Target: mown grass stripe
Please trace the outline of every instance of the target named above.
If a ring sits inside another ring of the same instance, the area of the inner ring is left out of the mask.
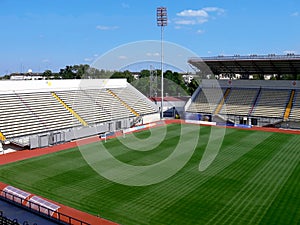
[[[225,146],[221,151],[216,160],[207,171],[203,172],[199,172],[196,167],[192,167],[185,173],[179,173],[172,181],[174,182],[168,182],[166,186],[163,183],[164,187],[157,186],[157,188],[153,190],[152,194],[159,196],[162,203],[153,210],[152,209],[151,214],[155,214],[169,205],[175,204],[179,199],[172,198],[172,196],[176,195],[177,189],[172,188],[176,185],[181,184],[179,187],[182,192],[180,199],[191,192],[195,190],[210,180],[216,175],[241,157],[245,154],[253,149],[257,145],[262,142],[267,138],[273,134],[267,133],[259,134],[261,133],[244,132],[240,132],[236,130],[230,129],[230,131],[226,138],[228,139],[232,136],[231,141],[229,146]],[[151,195],[145,194],[143,201],[147,200],[152,202]],[[224,156],[227,151],[231,151],[232,156],[224,157],[228,160],[224,161],[223,162]],[[195,181],[195,176],[200,176],[201,174],[201,178]],[[248,145],[243,145],[244,140]],[[139,199],[137,199],[135,204],[138,204]],[[199,163],[199,159],[195,162]],[[125,204],[128,206],[129,202]],[[256,141],[252,141],[254,138]]]
[[[232,199],[211,221],[214,224],[236,224],[238,219],[242,218],[246,219],[248,215],[248,223],[250,218],[250,222],[257,218],[253,217],[258,214],[256,213],[253,216],[253,212],[258,212],[257,205],[262,205],[259,207],[264,207],[265,201],[266,200],[271,197],[273,193],[277,186],[283,185],[286,178],[292,171],[295,165],[299,160],[299,153],[292,151],[288,152],[284,151],[279,151],[261,168],[260,173],[257,173],[240,192],[237,193]],[[283,165],[285,160],[289,160],[288,168],[283,168],[278,165]],[[292,142],[288,145],[293,146],[296,142]]]
[[[186,193],[176,200],[170,208],[172,208],[172,213],[177,214],[182,214],[182,207],[184,203],[194,199],[195,197],[200,195],[200,198],[198,198],[198,201],[203,201],[212,203],[217,201],[224,196],[228,195],[228,194],[232,195],[231,188],[232,184],[225,184],[220,182],[220,179],[228,178],[232,179],[236,179],[236,174],[240,171],[239,180],[243,180],[247,178],[247,172],[252,173],[254,172],[250,169],[249,171],[240,170],[239,169],[244,163],[244,157],[242,157],[236,161],[228,167],[212,176],[210,175],[207,177],[201,177],[201,179],[193,180],[193,184],[199,184],[199,186],[189,192],[183,192]],[[201,214],[201,209],[194,210],[196,207],[192,207],[193,211],[193,215]],[[260,164],[264,162],[255,160],[254,160],[254,168]],[[213,186],[218,186],[219,189],[211,191]],[[206,216],[202,216],[201,220],[203,224]],[[268,138],[273,134],[268,134],[264,139]],[[255,142],[259,147],[263,143],[257,144],[260,142]],[[189,224],[194,224],[194,223],[198,221],[194,221]],[[248,151],[251,152],[252,148]],[[223,150],[220,154],[222,155]],[[261,138],[261,134],[256,134],[260,135]],[[185,224],[188,224],[186,221]],[[244,175],[242,178],[242,174]]]

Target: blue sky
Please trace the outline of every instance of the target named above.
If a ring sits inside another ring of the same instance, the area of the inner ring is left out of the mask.
[[[199,56],[266,54],[285,54],[291,52],[300,54],[300,0],[270,0],[266,1],[258,0],[162,0],[66,0],[0,0],[0,25],[1,29],[0,42],[0,75],[13,72],[24,72],[31,68],[34,72],[43,71],[48,68],[55,72],[67,65],[86,63],[91,64],[96,58],[121,45],[137,41],[150,40],[160,40],[160,30],[156,24],[156,7],[161,6],[167,7],[169,23],[165,30],[164,35],[165,40],[182,46],[191,50]]]

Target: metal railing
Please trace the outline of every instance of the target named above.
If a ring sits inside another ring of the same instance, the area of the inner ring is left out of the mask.
[[[21,225],[16,221],[18,220],[14,219],[12,220],[4,216],[3,212],[1,210],[0,212],[0,225]]]
[[[71,225],[75,224],[82,225],[90,225],[90,224],[78,219],[74,218],[71,216],[62,213],[57,211],[54,211],[48,208],[38,204],[30,201],[8,192],[2,189],[0,189],[0,199],[2,199],[9,202],[28,210],[28,209],[33,212],[44,217],[45,218],[58,222],[62,224],[67,224]]]

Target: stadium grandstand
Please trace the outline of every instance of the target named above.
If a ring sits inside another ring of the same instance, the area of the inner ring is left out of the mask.
[[[22,147],[37,148],[65,142],[80,138],[99,134],[107,132],[112,132],[130,127],[141,121],[147,123],[159,119],[158,107],[156,105],[123,79],[110,79],[104,80],[99,79],[95,80],[52,80],[47,81],[43,80],[29,81],[2,81],[0,89],[0,136],[2,143],[12,143]]]
[[[249,78],[252,74],[267,75],[273,75],[280,78],[283,75],[292,75],[296,80],[246,80],[242,79],[236,80],[230,79],[218,81],[218,86],[214,80],[204,79],[199,87],[185,106],[186,116],[189,117],[199,118],[203,120],[211,120],[222,121],[228,124],[234,124],[264,126],[272,126],[288,128],[300,128],[300,113],[299,106],[300,84],[296,79],[300,72],[300,56],[291,54],[278,56],[272,54],[265,56],[259,56],[255,55],[247,56],[222,56],[203,58],[193,58],[188,61],[191,65],[195,67],[203,74],[213,73],[216,77],[233,77],[238,73],[244,78]]]

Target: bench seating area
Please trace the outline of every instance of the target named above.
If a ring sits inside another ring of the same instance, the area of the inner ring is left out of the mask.
[[[132,112],[122,105],[120,101],[113,96],[105,89],[100,89],[102,90],[85,90],[85,92],[94,103],[96,105],[102,109],[105,113],[107,117],[105,120],[102,119],[101,121],[115,120],[115,119],[131,117],[135,116]]]
[[[157,113],[158,109],[151,105],[150,101],[131,86],[122,86],[118,88],[114,87],[111,89],[115,92],[115,96],[111,93],[109,88],[100,88],[60,90],[33,92],[17,92],[6,94],[1,94],[0,103],[0,132],[8,139],[28,136],[36,134],[44,133],[77,127],[86,125],[89,126],[98,123],[106,122],[125,118],[136,117],[135,111],[142,115]]]
[[[18,94],[14,94],[2,95],[0,99],[0,124],[1,132],[8,138],[20,136],[24,136],[32,134],[41,133],[51,130],[52,124],[56,124],[52,121],[48,121],[44,118],[38,116],[38,112],[33,110],[33,108],[37,109],[39,103],[36,103],[36,107],[29,108],[32,106],[29,99],[33,96],[37,95],[36,97],[32,97],[38,100],[42,100],[42,98],[38,99],[38,93],[32,93],[32,96],[29,94],[22,96]],[[70,121],[72,121],[72,117],[70,114]],[[58,107],[59,105],[58,101],[57,103]],[[48,112],[45,110],[40,110],[43,111]],[[50,93],[48,94],[52,97]],[[46,126],[49,125],[49,128]]]
[[[36,93],[26,93],[18,94],[27,108],[29,109],[48,130],[64,129],[66,128],[79,126],[81,125],[77,119],[68,111],[52,96],[50,92],[40,92]]]
[[[233,87],[230,91],[225,100],[225,102],[222,106],[218,114],[222,115],[245,116],[266,118],[283,119],[292,93],[292,89],[284,89],[253,87],[249,88]],[[194,101],[192,101],[186,112],[199,113],[212,114],[216,113],[216,109],[221,100],[224,95],[226,88],[222,88],[221,95],[219,89],[214,88],[202,87],[199,92]],[[292,121],[300,121],[300,90],[296,90],[290,115],[288,119]]]
[[[262,89],[259,96],[258,95],[258,100],[251,115],[253,116],[260,117],[262,117],[283,118],[286,107],[289,100],[291,90],[285,90],[287,89],[282,90],[278,89],[279,90],[273,89]]]
[[[193,102],[192,102],[187,111],[189,112],[202,113],[206,113],[213,114],[216,108],[223,97],[224,93],[226,89],[212,88],[202,88],[200,92]]]
[[[81,125],[78,120],[71,115],[51,94],[50,92],[34,92],[32,93],[19,93],[2,95],[0,99],[0,128],[2,133],[8,138],[9,138],[47,132],[62,129],[79,126]]]
[[[93,92],[90,92],[82,90],[73,90],[71,91],[64,91],[56,92],[57,96],[69,107],[73,109],[86,123],[90,125],[94,124],[98,122],[102,122],[107,121],[111,119],[111,110],[107,107],[103,107],[111,104],[111,106],[118,105],[118,103],[114,104],[114,99],[110,99],[108,94],[104,94],[103,98],[98,101],[94,97]],[[97,95],[99,91],[96,91],[95,95]]]
[[[119,98],[123,101],[130,107],[139,114],[142,115],[147,115],[145,114],[153,113],[157,112],[157,110],[145,101],[145,96],[140,96],[132,90],[131,89],[130,87],[124,87],[126,88],[118,89],[109,89],[112,91],[116,94],[117,94]]]
[[[250,111],[252,107],[258,92],[258,89],[248,89],[232,88],[228,97],[226,98],[225,103],[219,113],[221,114],[236,115],[245,116],[249,115]]]

